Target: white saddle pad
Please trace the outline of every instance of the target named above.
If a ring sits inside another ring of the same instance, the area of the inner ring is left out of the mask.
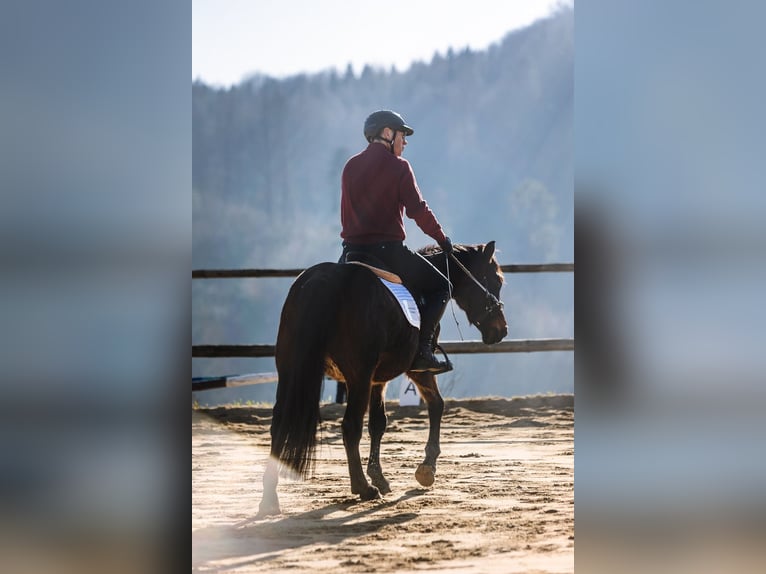
[[[379,279],[390,291],[398,301],[404,315],[410,324],[419,329],[420,327],[420,316],[418,307],[411,293],[401,284],[394,283],[380,277]]]

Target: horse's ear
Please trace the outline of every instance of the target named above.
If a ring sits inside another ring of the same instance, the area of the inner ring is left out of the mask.
[[[496,241],[492,240],[485,245],[483,251],[488,260],[492,260],[491,259],[494,254],[495,250],[495,242]]]

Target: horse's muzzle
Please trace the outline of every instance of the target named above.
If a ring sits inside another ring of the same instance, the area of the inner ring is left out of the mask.
[[[508,332],[507,324],[503,321],[498,320],[490,323],[482,331],[482,341],[486,344],[494,344],[502,341],[505,336],[507,336]]]

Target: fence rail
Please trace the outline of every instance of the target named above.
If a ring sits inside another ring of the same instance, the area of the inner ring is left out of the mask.
[[[547,351],[574,351],[574,339],[532,339],[530,340],[507,340],[491,345],[487,345],[479,341],[444,341],[439,343],[446,352],[456,354],[540,352]],[[275,353],[275,345],[265,344],[251,344],[247,345],[192,345],[192,357],[201,358],[212,358],[229,357],[250,358],[273,357]]]
[[[493,345],[486,345],[479,341],[445,341],[440,343],[446,353],[459,354],[492,353],[521,353],[559,351],[574,351],[574,338],[565,339],[535,339],[502,341]],[[275,353],[275,344],[242,344],[240,345],[192,345],[192,358],[214,358],[229,357],[250,358],[273,357]],[[305,270],[301,268],[294,269],[200,269],[192,271],[192,279],[245,278],[278,277],[296,277]],[[271,382],[275,380],[273,372],[258,375],[237,377],[206,377],[193,380],[193,390],[203,390],[233,386]],[[502,265],[501,270],[505,273],[570,272],[574,272],[574,263],[547,263],[543,264],[516,264]]]
[[[244,375],[209,377],[198,377],[192,378],[192,392],[215,389],[245,386],[256,384],[273,383],[278,381],[278,373],[274,372],[259,373]]]
[[[200,269],[192,271],[192,279],[235,278],[283,277],[296,277],[305,269],[299,268],[294,269]],[[574,272],[574,263],[547,263],[545,264],[516,264],[502,265],[501,270],[505,273],[562,272]]]

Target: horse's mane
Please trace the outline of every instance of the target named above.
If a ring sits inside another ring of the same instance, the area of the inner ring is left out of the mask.
[[[484,248],[484,244],[453,244],[453,251],[458,252],[473,253],[473,254],[481,252]],[[433,244],[429,244],[417,250],[418,253],[426,257],[431,257],[437,255],[442,254],[443,250],[437,245]],[[498,265],[497,275],[501,284],[505,282],[504,274],[503,274]],[[495,249],[495,253],[499,252]]]
[[[443,253],[443,250],[437,245],[433,244],[429,244],[417,250],[417,252],[424,256],[430,256]],[[468,251],[472,248],[477,248],[478,246],[467,245],[459,244],[454,244],[452,248],[456,251]]]
[[[425,256],[429,256],[442,253],[444,251],[437,244],[429,244],[417,250],[418,253]],[[484,248],[484,244],[453,244],[453,249],[456,251],[468,252],[475,251],[479,251]],[[496,248],[496,253],[499,252]]]

